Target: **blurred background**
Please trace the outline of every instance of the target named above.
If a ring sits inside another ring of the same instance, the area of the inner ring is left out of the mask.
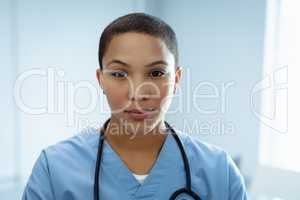
[[[0,65],[1,71],[0,126],[0,195],[3,200],[19,200],[34,163],[43,148],[74,135],[80,130],[88,126],[100,127],[109,115],[108,105],[97,84],[95,71],[98,66],[97,59],[98,41],[103,28],[117,17],[132,12],[145,12],[161,18],[171,25],[177,34],[179,45],[180,65],[184,70],[180,88],[173,101],[166,119],[175,127],[204,141],[220,146],[230,153],[235,160],[245,178],[251,199],[258,200],[300,200],[300,137],[295,115],[299,112],[299,95],[297,91],[300,59],[298,55],[300,51],[299,34],[299,1],[295,0],[193,0],[189,1],[169,0],[119,0],[103,1],[99,0],[81,1],[59,0],[45,1],[29,0],[25,1],[11,0],[0,0]]]

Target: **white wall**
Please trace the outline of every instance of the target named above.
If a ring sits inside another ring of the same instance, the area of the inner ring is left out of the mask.
[[[14,76],[16,70],[15,66],[16,62],[13,58],[16,53],[13,27],[15,20],[13,17],[13,1],[5,0],[0,1],[0,66],[1,70],[0,81],[0,90],[2,94],[0,98],[0,112],[1,110],[0,119],[1,123],[0,130],[0,189],[1,199],[7,199],[5,194],[9,194],[15,188],[18,181],[18,159],[17,152],[15,147],[18,143],[16,139],[15,128],[16,122],[15,109],[13,105],[12,93],[12,89]]]

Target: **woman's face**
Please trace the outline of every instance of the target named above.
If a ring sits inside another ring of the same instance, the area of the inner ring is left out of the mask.
[[[177,66],[175,70],[175,61],[174,56],[169,50],[161,39],[148,35],[140,33],[124,33],[114,37],[109,44],[102,61],[103,65],[103,70],[97,69],[97,76],[99,83],[106,95],[113,119],[118,121],[120,124],[133,126],[136,132],[141,131],[144,133],[150,131],[164,120],[164,116],[169,107],[170,103],[180,79],[181,75],[181,69]],[[134,109],[138,110],[141,113],[134,113]],[[148,110],[154,109],[154,112]]]

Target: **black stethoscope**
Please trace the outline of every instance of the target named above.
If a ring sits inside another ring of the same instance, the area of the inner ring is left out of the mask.
[[[167,128],[171,130],[172,135],[176,141],[181,153],[182,159],[184,163],[185,172],[186,178],[186,187],[182,188],[179,189],[174,192],[169,199],[170,200],[174,200],[180,195],[185,194],[191,197],[195,200],[201,200],[201,199],[191,188],[191,177],[189,163],[185,152],[182,144],[178,136],[173,128],[165,121],[164,121]],[[96,166],[94,180],[94,200],[99,200],[99,177],[100,167],[102,156],[103,145],[104,139],[104,133],[110,120],[110,117],[104,124],[103,128],[101,128],[101,133],[99,137],[99,142],[97,156]]]

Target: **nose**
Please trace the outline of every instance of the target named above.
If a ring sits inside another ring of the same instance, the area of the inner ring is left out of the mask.
[[[150,98],[146,95],[132,95],[131,97],[130,95],[130,100],[133,101],[144,101]]]
[[[149,99],[149,95],[147,91],[148,90],[144,84],[139,84],[141,85],[136,85],[129,89],[129,99],[133,101],[136,101],[145,100]]]
[[[128,95],[130,100],[133,101],[143,101],[147,100],[151,98],[151,94],[153,89],[151,88],[155,87],[153,83],[145,81],[146,80],[141,79],[139,80],[132,80],[130,84],[129,85],[129,93]]]

